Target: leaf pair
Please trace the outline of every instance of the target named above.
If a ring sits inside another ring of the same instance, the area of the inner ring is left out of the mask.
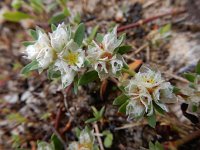
[[[100,109],[100,111],[99,111],[94,107],[93,106],[91,107],[93,111],[93,115],[94,117],[89,119],[84,122],[86,123],[90,123],[98,121],[102,119],[103,118],[103,114],[105,110],[105,106]]]
[[[128,103],[129,97],[124,94],[121,95],[114,99],[116,100],[113,101],[113,105],[115,105],[119,106],[119,107],[118,111],[122,113],[126,113],[126,107]]]

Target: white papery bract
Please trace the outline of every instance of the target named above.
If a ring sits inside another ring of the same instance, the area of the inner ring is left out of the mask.
[[[175,96],[172,92],[173,92],[173,88],[171,84],[163,79],[160,72],[156,72],[144,66],[142,66],[139,72],[135,74],[135,77],[129,81],[129,82],[125,89],[126,93],[130,98],[130,100],[126,108],[126,115],[127,113],[129,119],[138,118],[142,116],[143,116],[146,112],[147,116],[151,116],[153,114],[154,108],[154,103],[159,106],[159,107],[165,111],[169,111],[168,110],[165,104],[166,103],[170,103],[176,101],[176,97]]]
[[[102,80],[110,76],[117,76],[117,74],[121,69],[123,66],[124,61],[122,56],[119,54],[117,54],[113,51],[118,47],[119,47],[123,40],[121,37],[121,39],[117,39],[117,27],[115,27],[111,32],[106,34],[103,38],[102,42],[101,43],[97,43],[94,41],[93,40],[93,45],[90,45],[87,52],[88,52],[88,56],[87,57],[89,61],[90,61],[93,68],[93,69],[97,71],[99,76]]]
[[[29,45],[26,49],[27,58],[32,60],[36,59],[38,61],[39,65],[40,68],[45,69],[53,62],[54,52],[51,46],[50,47],[50,42],[47,34],[42,32],[43,31],[37,30],[38,38],[36,42],[32,45]]]
[[[73,142],[69,145],[68,149],[72,150],[93,150],[94,146],[94,136],[92,131],[89,131],[85,129],[82,131],[81,132],[79,138],[79,142]],[[78,146],[78,149],[77,148]]]
[[[60,23],[54,32],[53,30],[53,33],[48,34],[50,35],[51,43],[52,47],[54,48],[56,52],[61,52],[65,46],[69,41],[71,37],[71,29],[63,23],[61,25]]]
[[[78,142],[73,142],[69,145],[68,150],[79,150],[79,146]]]

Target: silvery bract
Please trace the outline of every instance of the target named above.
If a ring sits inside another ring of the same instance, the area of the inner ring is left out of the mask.
[[[68,150],[79,150],[79,143],[77,142],[74,142],[70,143],[70,144],[68,148]]]
[[[70,28],[63,23],[61,25],[60,23],[54,32],[53,30],[53,33],[48,34],[50,35],[51,43],[52,47],[54,48],[56,52],[61,52],[64,47],[69,41],[71,37],[71,32]]]
[[[38,38],[34,45],[29,45],[26,49],[27,58],[32,60],[36,59],[38,61],[39,65],[42,69],[46,69],[52,62],[53,60],[54,52],[51,46],[50,47],[50,42],[48,37],[47,34],[42,32],[43,31],[38,30],[37,32],[38,36]]]
[[[94,69],[98,72],[100,79],[104,79],[110,76],[116,76],[123,66],[123,63],[124,61],[122,56],[118,54],[115,54],[114,51],[117,47],[119,47],[122,42],[122,37],[121,39],[117,39],[117,27],[116,27],[111,31],[113,32],[108,33],[104,36],[102,41],[101,43],[97,43],[94,41],[93,40],[93,45],[90,45],[88,51],[88,55],[87,57],[90,62],[91,62],[93,69]]]
[[[85,54],[84,56],[84,51],[78,47],[78,45],[72,40],[70,40],[64,48],[58,55],[58,58],[55,63],[54,68],[56,70],[60,71],[61,75],[61,78],[63,86],[65,87],[71,84],[73,81],[77,71],[83,66],[84,60]]]
[[[77,150],[77,146],[79,150],[93,150],[94,144],[94,139],[93,132],[91,131],[89,131],[85,129],[82,131],[81,132],[79,138],[79,142],[73,142],[69,145],[68,149],[73,150]]]
[[[153,113],[154,108],[153,107],[154,103],[159,106],[159,107],[165,111],[169,111],[168,110],[165,104],[166,103],[168,103],[176,101],[176,97],[175,96],[172,92],[173,92],[173,88],[171,84],[163,79],[160,72],[156,72],[144,66],[142,66],[139,72],[135,74],[135,77],[129,81],[129,82],[125,89],[126,90],[126,94],[130,97],[130,100],[126,108],[126,114],[128,115],[128,119],[139,118],[144,115],[145,112],[150,117]]]

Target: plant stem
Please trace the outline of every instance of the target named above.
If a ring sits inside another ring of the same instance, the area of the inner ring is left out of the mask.
[[[135,23],[133,23],[123,26],[119,27],[117,30],[118,34],[120,32],[122,32],[128,29],[134,28],[147,23],[163,17],[171,15],[176,15],[181,14],[186,12],[186,10],[182,9],[180,10],[173,10],[170,12],[169,12],[155,16],[145,19],[140,20]]]
[[[136,72],[134,71],[123,68],[122,67],[121,71],[127,73],[132,76],[135,76]]]

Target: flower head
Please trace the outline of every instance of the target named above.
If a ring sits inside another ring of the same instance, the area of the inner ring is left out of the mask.
[[[126,90],[126,94],[130,97],[130,99],[129,103],[126,108],[126,113],[129,117],[129,119],[138,118],[144,115],[145,112],[149,117],[153,114],[154,108],[153,106],[156,105],[165,111],[167,111],[167,108],[164,103],[172,102],[176,100],[175,96],[172,92],[173,88],[171,84],[163,79],[160,72],[156,72],[144,66],[143,65],[138,73],[137,73],[133,79],[131,79],[125,89]]]
[[[122,42],[123,39],[117,39],[117,27],[115,27],[111,32],[106,34],[103,38],[103,40],[99,43],[95,43],[97,42],[93,41],[93,45],[90,45],[88,51],[88,55],[87,57],[90,62],[91,62],[93,69],[95,69],[98,73],[100,78],[103,79],[104,79],[110,76],[116,76],[123,66],[124,61],[122,56],[119,54],[117,54],[113,51],[118,47],[119,47]]]
[[[56,60],[54,69],[60,71],[61,73],[61,78],[63,85],[63,87],[65,87],[71,84],[73,81],[76,74],[80,69],[83,65],[84,61],[84,57],[85,57],[83,50],[79,48],[77,44],[72,40],[65,46],[65,47],[62,52],[58,54],[58,59]]]
[[[79,142],[73,142],[69,145],[69,149],[72,150],[93,150],[94,144],[94,139],[93,132],[91,131],[86,130],[88,129],[83,129],[85,130],[81,131],[79,138]]]
[[[47,34],[42,32],[43,31],[37,30],[38,38],[36,42],[32,45],[30,45],[26,48],[27,58],[32,60],[36,59],[38,61],[39,65],[42,69],[45,69],[53,62],[54,52],[50,44],[49,38]]]
[[[69,26],[67,26],[63,23],[59,24],[57,28],[51,33],[49,33],[49,36],[45,33],[39,30],[37,30],[38,38],[36,42],[32,45],[29,45],[26,50],[26,52],[28,56],[27,58],[32,60],[36,60],[38,63],[38,68],[40,72],[45,69],[49,69],[51,71],[55,72],[59,71],[61,75],[61,79],[63,87],[65,87],[69,85],[73,82],[74,78],[80,69],[83,65],[85,57],[84,51],[83,51],[73,39],[71,35],[71,30]]]

